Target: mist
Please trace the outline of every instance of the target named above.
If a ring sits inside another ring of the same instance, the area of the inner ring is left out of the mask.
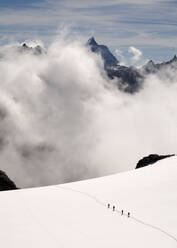
[[[122,92],[116,86],[116,80],[109,80],[104,70],[104,66],[100,56],[92,53],[88,49],[82,42],[61,35],[49,46],[43,54],[37,56],[31,53],[21,53],[14,47],[18,44],[0,47],[0,169],[4,170],[14,181],[18,187],[32,187],[63,183],[91,178],[134,169],[139,159],[151,153],[166,154],[176,153],[177,141],[177,103],[176,99],[177,83],[177,73],[173,68],[169,68],[165,71],[161,71],[157,74],[147,76],[142,89],[137,94],[130,94]]]

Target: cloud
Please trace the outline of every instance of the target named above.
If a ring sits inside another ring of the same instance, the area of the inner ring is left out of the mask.
[[[119,60],[119,64],[124,66],[128,64],[127,63],[125,56],[124,56],[122,51],[120,49],[116,49],[115,52],[115,53],[117,56]]]
[[[130,47],[129,48],[129,53],[132,53],[133,54],[132,61],[136,63],[137,62],[139,61],[142,55],[142,52],[138,49],[132,46]]]
[[[109,81],[103,69],[103,63],[98,55],[90,53],[84,45],[78,40],[73,40],[73,36],[65,33],[59,36],[49,47],[46,54],[35,56],[29,53],[20,53],[16,51],[15,46],[1,47],[0,72],[1,83],[0,88],[0,160],[1,168],[16,182],[19,187],[28,187],[62,183],[114,173],[133,169],[140,158],[151,153],[167,154],[176,152],[177,143],[176,139],[177,131],[176,124],[177,118],[175,97],[177,86],[176,82],[177,78],[176,71],[172,68],[155,75],[147,77],[143,88],[138,94],[130,95],[119,91],[116,86],[116,81]]]
[[[61,5],[65,7],[74,8],[88,8],[101,7],[116,6],[122,4],[127,4],[148,5],[159,1],[147,0],[149,1],[141,0],[108,0],[104,0],[100,2],[99,0],[92,0],[88,2],[89,1],[73,0],[75,1],[65,0],[66,1],[62,0],[58,3],[58,1],[56,0],[52,0],[50,1],[46,1],[46,3],[51,4],[57,5],[55,4]]]

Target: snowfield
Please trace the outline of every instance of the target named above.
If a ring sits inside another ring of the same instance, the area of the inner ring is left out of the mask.
[[[177,157],[173,157],[159,161],[153,165],[128,172],[95,179],[66,184],[39,188],[26,189],[15,191],[0,192],[0,243],[2,248],[91,248],[130,248],[134,247],[139,248],[170,248],[177,247]],[[116,211],[111,210],[113,205],[116,207]],[[119,214],[121,210],[124,210],[124,215]],[[106,208],[108,203],[111,205],[110,209]],[[130,218],[127,217],[127,212],[130,212]]]

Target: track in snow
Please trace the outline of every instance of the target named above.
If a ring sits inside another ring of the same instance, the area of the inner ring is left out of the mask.
[[[159,227],[152,225],[143,221],[132,216],[128,217],[130,218],[134,221],[140,224],[144,225],[148,227],[156,230],[167,236],[167,237],[173,239],[177,244],[177,238],[164,230]],[[99,199],[96,197],[86,192],[81,191],[66,187],[60,186],[54,186],[59,189],[59,188],[65,190],[73,191],[73,192],[81,194],[90,198],[96,202],[100,205],[105,206],[103,207],[107,207],[107,202],[104,202]],[[121,211],[117,210],[113,211],[116,212],[120,214],[121,214]]]

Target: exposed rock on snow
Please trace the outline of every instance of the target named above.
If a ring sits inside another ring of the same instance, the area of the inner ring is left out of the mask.
[[[170,155],[164,155],[152,154],[148,155],[150,156],[145,157],[138,162],[136,166],[136,169],[147,166],[151,164],[153,164],[160,160],[173,156],[175,156],[174,154]]]
[[[18,188],[16,186],[15,184],[6,174],[6,173],[0,170],[0,191],[10,190],[14,190]]]

